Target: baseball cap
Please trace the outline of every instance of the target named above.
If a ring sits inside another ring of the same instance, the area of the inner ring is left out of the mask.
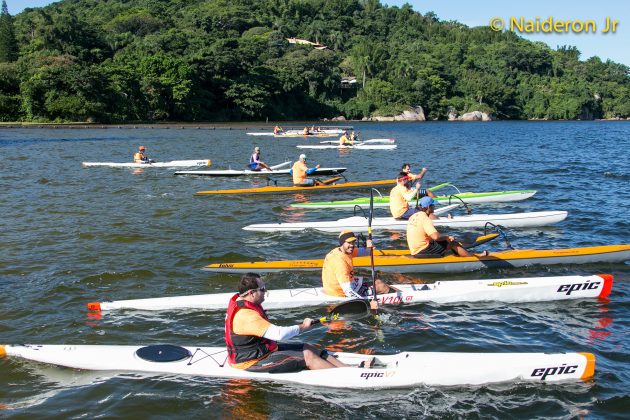
[[[431,205],[435,205],[439,203],[431,197],[427,196],[424,196],[420,201],[420,207],[424,209],[430,207]]]
[[[347,242],[353,242],[357,240],[354,233],[351,231],[347,230],[340,233],[339,238],[339,245],[342,245]]]
[[[306,155],[305,154],[301,154],[299,157],[299,158],[304,160],[306,159]]]
[[[257,152],[260,151],[260,147],[256,146],[254,150],[255,151]]]
[[[139,150],[145,150],[145,146],[139,146]]]

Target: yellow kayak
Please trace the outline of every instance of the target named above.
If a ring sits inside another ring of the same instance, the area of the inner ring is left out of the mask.
[[[443,257],[423,258],[417,258],[410,256],[408,250],[374,250],[374,263],[377,270],[402,273],[417,272],[439,273],[472,271],[485,268],[512,268],[538,264],[542,265],[563,264],[612,263],[630,260],[630,244],[544,250],[511,250],[491,253],[487,256],[481,257],[460,257],[452,255]],[[291,260],[248,262],[218,263],[205,266],[203,270],[214,272],[236,273],[259,272],[301,271],[320,270],[323,265],[323,259],[312,259],[310,260]],[[354,268],[370,269],[370,256],[353,258]]]
[[[331,184],[311,186],[270,186],[251,188],[237,189],[217,190],[201,191],[194,193],[197,195],[218,195],[265,194],[289,193],[300,192],[309,192],[335,190],[369,188],[379,186],[394,186],[396,181],[390,180],[383,180],[360,182],[347,182],[336,184]]]

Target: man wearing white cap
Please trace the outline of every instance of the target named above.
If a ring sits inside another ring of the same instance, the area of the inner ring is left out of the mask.
[[[293,183],[297,186],[310,186],[317,185],[315,181],[306,177],[312,174],[321,166],[318,164],[313,168],[308,168],[305,162],[306,160],[306,154],[301,154],[298,161],[295,162],[292,168]]]
[[[256,146],[252,155],[250,158],[249,166],[251,170],[258,171],[262,169],[266,169],[272,171],[272,170],[268,165],[261,161],[260,160],[260,147]]]
[[[409,249],[412,256],[418,258],[422,258],[436,256],[443,256],[449,251],[453,251],[457,256],[464,257],[468,257],[472,255],[452,236],[443,236],[436,230],[430,217],[434,211],[434,207],[437,202],[431,197],[425,196],[420,201],[420,210],[410,217],[407,226],[407,240]],[[478,256],[488,256],[487,251]]]

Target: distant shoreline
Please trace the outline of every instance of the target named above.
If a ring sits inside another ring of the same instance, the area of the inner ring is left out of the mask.
[[[185,123],[170,122],[160,123],[137,123],[113,124],[91,123],[31,123],[9,122],[0,122],[0,129],[32,128],[37,129],[154,129],[188,129],[213,130],[217,129],[240,130],[267,130],[271,131],[275,125],[288,127],[317,126],[350,126],[357,123],[366,124],[373,124],[378,123],[382,124],[407,122],[430,123],[436,121],[403,121],[385,122],[350,120],[345,121],[302,121],[288,122],[290,121],[265,123],[266,122],[247,122]],[[441,120],[436,122],[463,123],[479,123],[516,121],[539,122],[565,122],[570,121],[574,122],[583,121],[587,122],[614,121],[630,121],[630,119],[621,119],[570,120],[544,120],[540,119],[524,120],[497,120],[484,122],[480,121],[451,121]]]

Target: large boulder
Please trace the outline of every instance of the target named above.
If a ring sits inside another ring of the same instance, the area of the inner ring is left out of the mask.
[[[332,118],[332,121],[346,121],[346,118],[342,115]]]
[[[460,122],[461,121],[482,121],[483,116],[481,112],[479,111],[475,111],[467,113],[466,113],[459,117]]]

